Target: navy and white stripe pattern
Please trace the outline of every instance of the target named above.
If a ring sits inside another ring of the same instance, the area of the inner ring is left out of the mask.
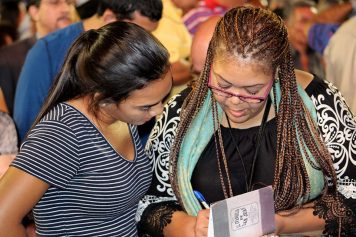
[[[126,160],[117,153],[92,123],[78,111],[69,105],[63,103],[56,106],[31,132],[28,138],[22,146],[20,152],[12,166],[19,168],[52,185],[34,208],[34,213],[38,236],[136,236],[136,224],[134,219],[138,202],[150,185],[151,177],[151,170],[149,162],[144,152],[135,126],[129,125],[136,149],[135,159],[131,161]]]

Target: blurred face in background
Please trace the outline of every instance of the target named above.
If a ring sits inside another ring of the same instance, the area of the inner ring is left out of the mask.
[[[35,23],[37,32],[40,37],[42,37],[50,33],[67,26],[73,22],[73,10],[75,6],[75,0],[41,0],[38,6],[33,5],[29,7],[29,12],[31,16]]]
[[[172,1],[176,7],[180,8],[181,9],[185,12],[186,12],[195,7],[198,5],[199,0],[172,0]]]
[[[301,7],[296,7],[291,13],[291,15],[287,18],[286,25],[288,30],[289,38],[290,41],[292,45],[297,51],[301,51],[307,48],[307,38],[305,34],[304,33],[304,29],[306,25],[317,14],[317,12],[316,8],[309,6],[299,6]]]

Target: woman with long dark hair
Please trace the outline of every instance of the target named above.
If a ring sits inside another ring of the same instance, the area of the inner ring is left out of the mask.
[[[163,111],[162,100],[169,94],[172,84],[167,51],[152,35],[133,23],[115,22],[98,29],[85,32],[75,42],[70,49],[60,73],[55,82],[43,107],[25,140],[18,155],[0,182],[0,236],[25,236],[21,220],[33,207],[37,236],[136,236],[136,224],[134,218],[138,202],[150,185],[151,177],[151,168],[140,141],[136,126],[144,123]]]

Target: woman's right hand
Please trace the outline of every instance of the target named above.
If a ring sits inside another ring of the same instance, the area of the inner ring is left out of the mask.
[[[196,216],[195,233],[195,237],[204,237],[208,236],[208,226],[209,222],[210,210],[209,209],[206,209],[199,211],[197,217]]]

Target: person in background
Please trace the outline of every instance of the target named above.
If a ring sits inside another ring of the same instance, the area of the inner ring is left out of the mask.
[[[100,28],[86,31],[75,41],[69,50],[61,70],[34,124],[13,163],[0,181],[0,236],[25,236],[24,229],[19,223],[25,214],[33,207],[37,236],[136,236],[136,223],[134,217],[139,199],[143,196],[151,182],[151,166],[145,154],[137,133],[137,126],[162,112],[164,97],[168,95],[172,86],[172,78],[167,50],[147,31],[135,24],[126,22],[114,22]]]
[[[345,120],[340,121],[335,115],[339,106],[344,103],[335,87],[309,73],[294,69],[286,27],[282,19],[269,10],[251,7],[236,7],[227,12],[217,24],[207,52],[206,62],[198,80],[179,94],[166,105],[162,115],[154,127],[146,146],[146,151],[153,165],[153,181],[147,193],[140,203],[137,215],[139,233],[143,236],[207,236],[209,217],[209,210],[203,210],[192,190],[197,190],[201,192],[209,204],[264,187],[272,185],[274,192],[276,235],[291,235],[314,236],[324,234],[334,236],[355,236],[356,232],[354,215],[355,205],[345,203],[344,197],[338,190],[336,174],[342,169],[351,179],[355,180],[356,166],[351,162],[356,159],[355,149],[349,149],[350,153],[343,155],[342,166],[338,159],[338,151],[353,147],[353,138],[348,134],[355,134],[356,120],[351,114],[345,114]],[[343,121],[350,121],[350,130],[345,128]]]
[[[204,67],[206,57],[208,49],[209,44],[214,32],[215,27],[217,23],[221,18],[220,16],[212,16],[205,21],[201,23],[193,37],[192,41],[191,52],[192,69],[192,73],[199,76]]]
[[[312,49],[321,54],[323,53],[330,39],[344,21],[348,19],[353,13],[353,7],[351,2],[343,2],[339,4],[333,4],[329,5],[319,12],[317,16],[313,19],[305,24],[303,30],[299,32],[301,36],[307,39],[308,44]]]
[[[60,68],[64,60],[64,57],[70,46],[77,37],[84,32],[91,29],[96,29],[109,23],[116,21],[127,21],[135,23],[150,31],[154,30],[157,26],[162,14],[162,4],[161,0],[154,0],[150,1],[144,0],[129,0],[125,1],[115,0],[103,0],[99,2],[96,14],[91,17],[60,30],[37,41],[33,48],[29,52],[20,75],[15,95],[14,114],[14,119],[19,133],[19,137],[22,142],[39,111],[52,83]]]
[[[191,35],[194,36],[194,35],[201,23],[205,21],[209,18],[213,16],[222,16],[231,8],[244,5],[251,5],[259,7],[267,7],[263,3],[263,1],[257,0],[248,0],[250,1],[242,0],[198,0],[196,6],[188,11],[183,16],[183,21]]]
[[[0,179],[8,168],[11,162],[15,157],[18,151],[18,143],[17,134],[16,130],[15,125],[12,119],[8,114],[8,110],[6,105],[4,95],[0,86]]]
[[[171,96],[176,94],[186,87],[186,84],[191,80],[190,65],[189,56],[190,58],[191,37],[182,20],[182,17],[184,13],[195,6],[197,0],[163,0],[163,13],[157,29],[153,33],[162,43],[168,50],[170,54],[170,61],[172,65],[172,70],[174,82],[174,85]]]
[[[36,40],[45,36],[50,33],[67,26],[73,22],[72,16],[69,9],[74,7],[73,2],[69,0],[64,1],[62,0],[55,1],[47,0],[30,0],[27,4],[27,11],[33,21],[36,34],[26,39],[20,40],[6,47],[0,48],[0,86],[4,91],[7,105],[11,116],[13,113],[13,107],[16,87],[19,76],[28,51],[35,44]]]
[[[8,113],[8,109],[6,103],[4,95],[2,90],[0,86],[0,111],[2,111]]]
[[[99,0],[76,0],[76,11],[77,11],[80,18],[81,19],[83,20],[88,18],[92,16],[96,13],[96,11],[98,4]]]
[[[326,68],[326,78],[336,86],[339,88],[348,104],[352,113],[356,116],[356,94],[354,89],[356,88],[356,16],[354,16],[342,24],[331,38],[324,52],[324,57]],[[356,191],[355,194],[351,195],[352,199],[356,199]],[[344,184],[347,184],[348,180],[344,180]],[[343,113],[340,113],[341,118]]]
[[[19,34],[18,36],[17,30],[23,19],[24,15],[21,9],[21,1],[19,0],[0,0],[0,22],[10,24],[12,27],[16,29],[16,34],[14,38],[13,37],[13,41],[17,41]]]
[[[316,75],[321,78],[325,78],[325,72],[321,54],[320,54],[309,47],[307,40],[300,32],[304,29],[305,25],[314,18],[316,17],[318,11],[314,2],[310,0],[297,0],[299,1],[294,1],[286,6],[285,5],[284,11],[285,21],[288,31],[289,38],[292,48],[292,56],[294,59],[296,69],[300,69],[311,73]]]
[[[17,38],[17,34],[16,27],[15,27],[7,22],[0,22],[0,49],[8,45],[11,45]]]

